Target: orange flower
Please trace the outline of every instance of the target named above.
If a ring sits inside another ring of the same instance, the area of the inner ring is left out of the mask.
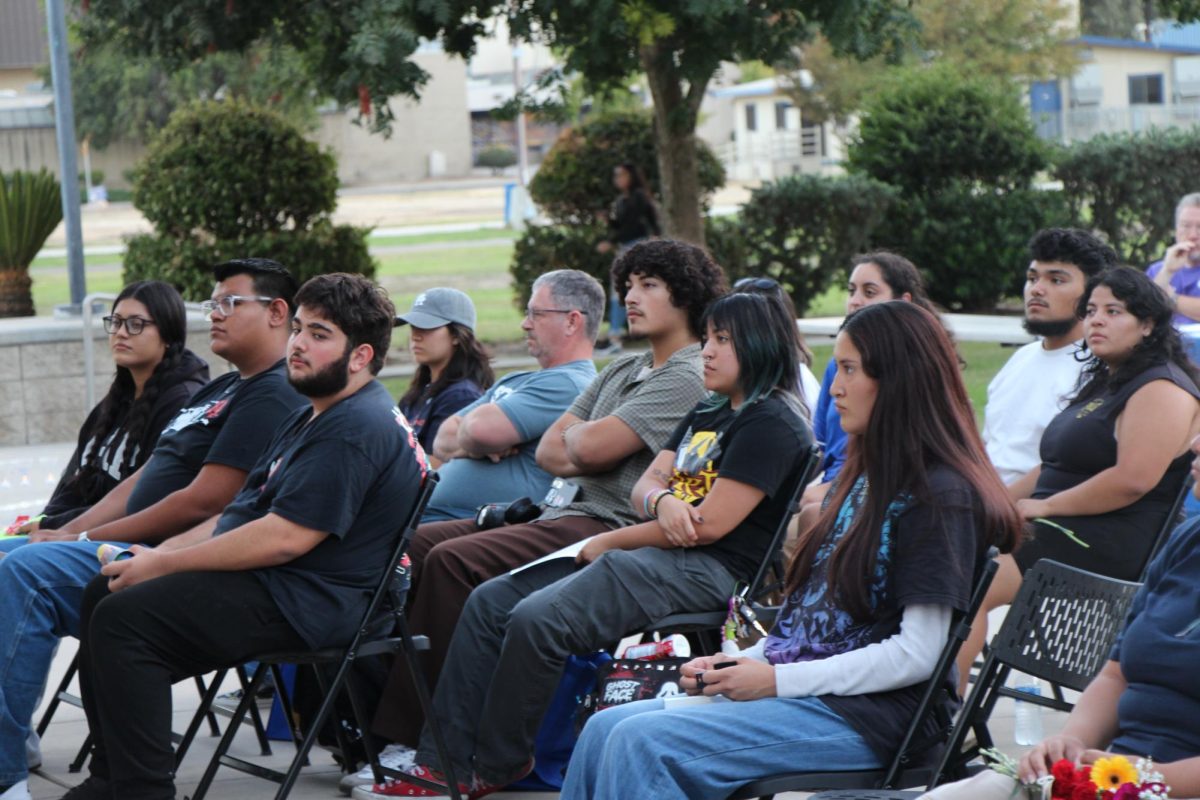
[[[1101,790],[1114,791],[1126,783],[1137,783],[1139,779],[1138,772],[1128,760],[1121,756],[1114,756],[1109,758],[1100,758],[1093,764],[1090,774],[1091,781]]]

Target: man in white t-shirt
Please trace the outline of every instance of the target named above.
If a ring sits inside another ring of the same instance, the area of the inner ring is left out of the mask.
[[[1025,330],[1041,338],[1018,349],[989,384],[983,436],[989,458],[1006,485],[1012,485],[1040,464],[1039,445],[1043,430],[1076,390],[1082,364],[1076,357],[1083,326],[1077,307],[1089,278],[1118,263],[1116,253],[1091,233],[1077,229],[1050,228],[1038,232],[1029,243],[1031,260],[1024,289]]]

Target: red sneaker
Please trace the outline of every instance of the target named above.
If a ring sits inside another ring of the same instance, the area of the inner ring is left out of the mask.
[[[384,783],[371,786],[361,786],[354,788],[351,794],[352,800],[375,800],[379,798],[400,797],[451,797],[443,775],[425,766],[417,765],[407,771],[412,776],[439,784],[443,787],[439,789],[430,788],[401,779],[389,779]],[[460,783],[458,788],[461,798],[473,797],[472,788]]]
[[[499,791],[529,775],[533,771],[534,763],[532,758],[519,773],[504,784],[491,784],[484,781],[477,775],[473,775],[471,785],[467,794],[468,800],[479,800],[484,797]]]

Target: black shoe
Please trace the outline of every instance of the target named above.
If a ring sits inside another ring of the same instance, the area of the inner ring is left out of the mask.
[[[94,776],[89,776],[80,784],[71,789],[63,796],[61,800],[114,800],[114,794],[111,782],[105,779]]]

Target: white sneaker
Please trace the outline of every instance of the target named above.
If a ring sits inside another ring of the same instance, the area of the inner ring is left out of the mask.
[[[28,789],[28,784],[27,780],[22,780],[0,794],[0,800],[31,800],[31,795]]]
[[[379,754],[379,759],[381,766],[400,771],[406,771],[416,766],[416,749],[400,744],[388,744]],[[375,781],[372,767],[368,764],[357,772],[343,776],[339,784],[339,789],[343,795],[349,796],[356,787],[373,785]],[[8,800],[1,796],[0,800]]]

